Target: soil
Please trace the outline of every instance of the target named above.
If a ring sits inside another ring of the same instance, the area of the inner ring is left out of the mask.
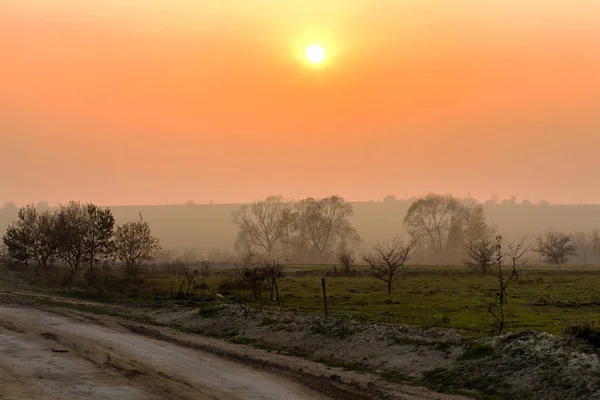
[[[335,399],[352,400],[375,399],[460,399],[460,397],[434,393],[424,388],[386,382],[375,376],[323,365],[303,359],[203,336],[184,333],[170,328],[153,326],[114,316],[93,314],[59,307],[43,306],[14,295],[2,295],[0,302],[0,399],[167,399]],[[122,307],[134,314],[143,312],[127,307]]]
[[[531,332],[509,333],[496,338],[467,339],[455,332],[435,329],[422,330],[398,325],[369,324],[307,316],[270,309],[252,309],[223,299],[216,301],[169,301],[144,307],[133,304],[110,304],[76,300],[36,293],[21,288],[0,295],[0,399],[54,398],[193,399],[338,399],[345,400],[382,399],[417,399],[456,400],[469,398],[551,400],[600,399],[600,357],[598,348],[582,339]],[[462,395],[440,394],[434,390]]]

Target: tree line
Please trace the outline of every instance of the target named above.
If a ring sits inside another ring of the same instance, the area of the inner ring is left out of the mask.
[[[94,271],[95,266],[111,264],[118,262],[123,264],[127,276],[133,278],[139,276],[143,262],[152,260],[160,249],[159,240],[153,236],[149,225],[140,214],[138,221],[128,222],[116,226],[114,216],[109,208],[102,208],[90,203],[88,205],[73,201],[53,211],[36,209],[33,205],[27,205],[19,210],[16,221],[7,228],[2,240],[6,255],[9,259],[26,267],[31,265],[46,270],[60,264],[68,267],[74,275],[85,268],[90,272]]]
[[[336,196],[320,199],[308,198],[295,203],[280,196],[270,196],[263,200],[258,200],[249,205],[244,205],[232,213],[233,222],[240,227],[235,246],[238,253],[263,256],[268,259],[278,258],[307,263],[321,263],[330,261],[334,256],[345,249],[357,246],[361,240],[360,236],[349,220],[353,215],[353,206],[340,197]]]
[[[20,209],[16,220],[7,230],[2,241],[5,255],[17,262],[26,265],[34,264],[39,268],[47,269],[56,264],[64,264],[75,274],[83,268],[93,270],[94,266],[118,262],[123,264],[128,275],[137,275],[141,264],[154,258],[160,247],[148,224],[140,214],[140,220],[116,226],[111,210],[94,205],[71,202],[55,210],[41,209],[29,205]],[[335,196],[319,199],[309,198],[294,202],[279,196],[271,196],[241,207],[232,213],[232,220],[239,228],[235,249],[244,257],[253,256],[268,260],[276,260],[300,263],[335,263],[351,265],[362,238],[352,225],[353,207],[341,197]],[[393,260],[402,260],[402,266],[410,260],[423,264],[464,264],[485,272],[494,264],[495,239],[499,233],[498,227],[488,223],[482,204],[465,203],[449,195],[431,194],[413,201],[404,218],[403,225],[409,236],[409,242],[396,238],[387,243],[378,243],[365,254],[360,254],[362,260],[369,264],[396,264]],[[592,263],[600,260],[600,231],[572,234],[550,230],[534,238],[526,249],[536,252],[544,262],[560,266],[573,259],[579,262]]]
[[[232,213],[233,221],[239,228],[235,249],[240,253],[258,255],[266,259],[286,259],[294,262],[345,263],[340,257],[350,257],[361,242],[360,236],[351,223],[353,212],[352,204],[337,196],[320,199],[309,198],[296,202],[286,200],[281,196],[271,196],[241,207]],[[450,195],[430,194],[413,201],[403,220],[403,226],[410,238],[408,244],[397,238],[388,243],[379,243],[371,249],[371,260],[377,252],[380,258],[396,249],[401,249],[409,258],[422,264],[440,265],[447,264],[463,264],[485,272],[492,267],[499,228],[488,222],[483,205],[474,202],[466,203]],[[600,261],[600,231],[573,234],[549,230],[533,238],[527,245],[527,250],[538,254],[544,263],[560,266],[571,260],[588,263]],[[510,246],[525,245],[525,237],[519,242],[507,244]]]

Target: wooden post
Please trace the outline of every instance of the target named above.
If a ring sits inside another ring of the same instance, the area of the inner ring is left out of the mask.
[[[276,295],[277,305],[280,306],[280,299],[278,289],[277,281],[275,271],[276,270],[272,269],[272,274],[273,284],[275,288]]]
[[[326,287],[326,283],[325,278],[322,278],[322,289],[323,293],[324,309],[325,318],[328,318],[328,309],[327,302]]]

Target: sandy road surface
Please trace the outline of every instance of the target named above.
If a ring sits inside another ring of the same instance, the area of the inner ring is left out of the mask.
[[[102,326],[88,322],[78,321],[32,308],[0,306],[0,399],[167,399],[322,399],[326,398],[296,383],[275,375],[220,358],[212,354],[135,334],[115,326]]]

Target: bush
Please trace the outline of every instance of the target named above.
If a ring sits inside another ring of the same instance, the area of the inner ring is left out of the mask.
[[[600,347],[600,329],[595,328],[593,321],[586,320],[582,322],[578,322],[570,323],[564,330],[564,334],[573,337],[583,340],[591,345],[595,347]]]
[[[479,359],[484,358],[490,356],[494,354],[494,348],[492,345],[483,343],[474,343],[467,347],[464,353],[462,354],[461,359],[466,360]]]
[[[218,292],[222,294],[226,294],[233,291],[241,291],[248,290],[249,288],[242,276],[241,270],[237,269],[233,275],[222,275],[220,280],[218,284]]]

